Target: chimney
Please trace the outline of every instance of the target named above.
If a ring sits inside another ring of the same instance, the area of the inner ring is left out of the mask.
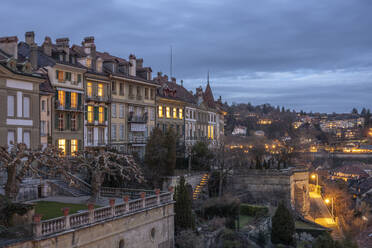
[[[95,51],[94,36],[88,36],[90,37],[85,37],[83,42],[82,43],[82,44],[84,48],[84,52],[89,55],[92,55],[93,58],[93,54],[92,54],[93,52],[95,56]]]
[[[10,37],[1,37],[0,40],[0,49],[4,51],[6,53],[10,55],[16,59],[18,58],[18,45],[17,47],[18,40],[17,36],[12,36]]]
[[[30,32],[26,32],[25,35],[25,42],[29,45],[31,45],[35,43],[35,36],[34,31],[28,31]]]
[[[68,62],[69,62],[69,54],[70,50],[69,45],[69,38],[57,38],[56,41],[56,43],[58,51],[64,51],[65,53],[65,61]]]
[[[136,59],[135,55],[131,54],[130,53],[129,60],[130,64],[129,73],[130,76],[136,76]]]
[[[180,81],[182,88],[183,86],[183,80]]]
[[[50,37],[46,36],[43,45],[42,43],[43,52],[48,56],[52,56],[52,42]]]
[[[29,59],[33,70],[36,70],[38,67],[38,47],[36,43],[31,43],[30,46],[30,52]]]
[[[143,68],[143,60],[141,57],[140,59],[136,59],[136,65],[137,69]]]

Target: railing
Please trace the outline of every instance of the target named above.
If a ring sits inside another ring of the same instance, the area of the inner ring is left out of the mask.
[[[86,100],[89,101],[104,102],[108,102],[110,101],[109,97],[105,96],[93,96],[95,95],[90,96],[86,94],[85,97]]]
[[[142,192],[143,192],[147,193],[145,194],[150,196],[152,195],[155,195],[155,191],[153,190],[143,190],[137,189],[119,188],[105,187],[101,187],[100,192],[100,196],[105,197],[120,197],[127,196],[131,199],[139,198],[140,197]]]
[[[146,113],[141,116],[129,115],[128,118],[128,122],[144,123],[147,123],[148,117],[147,113]]]
[[[93,204],[88,204],[88,209],[79,213],[68,215],[69,209],[63,209],[64,216],[48,220],[41,221],[41,215],[34,215],[33,222],[33,235],[37,238],[54,234],[72,229],[80,228],[85,226],[114,218],[127,216],[146,209],[174,202],[173,201],[173,191],[171,188],[169,192],[160,192],[160,190],[150,191],[146,191],[123,189],[120,190],[116,188],[112,189],[104,187],[100,194],[118,194],[124,197],[123,198],[124,202],[119,204],[115,204],[115,199],[110,199],[110,204],[111,205],[95,209]],[[141,197],[131,201],[127,194],[132,192],[139,193]],[[151,195],[146,197],[146,193]]]
[[[83,105],[75,106],[77,107],[63,105],[61,104],[57,101],[55,107],[56,105],[56,109],[59,110],[74,111],[84,111],[84,107]]]
[[[136,143],[143,144],[147,143],[147,139],[149,138],[142,136],[129,136],[128,141],[130,143]]]
[[[78,177],[77,177],[72,174],[68,172],[67,171],[66,176],[67,178],[65,179],[69,179],[73,181],[74,182],[74,186],[80,190],[85,191],[83,192],[90,193],[91,191],[91,185],[86,182]]]

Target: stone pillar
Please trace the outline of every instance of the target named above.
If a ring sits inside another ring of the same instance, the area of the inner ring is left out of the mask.
[[[168,189],[168,190],[171,194],[170,200],[172,201],[173,200],[174,190],[174,189],[171,185]]]
[[[88,203],[88,211],[89,215],[88,216],[88,220],[89,224],[93,223],[94,221],[94,204],[92,203]]]
[[[69,216],[69,208],[63,208],[62,211],[65,218],[65,230],[71,229],[70,228],[70,220],[68,214]]]
[[[42,216],[39,214],[35,214],[33,217],[33,235],[34,237],[38,237],[42,236],[42,229],[41,220]]]
[[[146,206],[145,200],[146,194],[145,192],[141,192],[141,195],[140,193],[142,200],[142,207],[145,208]]]
[[[113,198],[109,200],[109,204],[111,208],[111,216],[114,217],[115,215],[115,199]]]
[[[160,199],[160,189],[155,189],[155,193],[157,197],[157,203],[159,206],[161,202]]]
[[[129,196],[127,195],[126,194],[123,198],[123,200],[125,204],[125,212],[129,212]]]

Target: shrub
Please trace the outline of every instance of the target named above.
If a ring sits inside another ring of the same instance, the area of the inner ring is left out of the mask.
[[[276,211],[274,216],[272,218],[272,224],[271,239],[272,243],[276,244],[293,245],[295,241],[294,240],[293,236],[295,232],[295,225],[293,217],[291,213],[286,207],[284,203],[280,203]]]
[[[263,206],[257,206],[246,204],[241,204],[240,207],[240,215],[252,216],[256,217],[260,217],[268,215],[268,208]]]

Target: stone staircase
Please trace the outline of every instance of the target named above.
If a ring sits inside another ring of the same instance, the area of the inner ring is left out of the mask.
[[[70,186],[69,184],[62,180],[54,180],[49,182],[53,184],[53,185],[57,187],[60,192],[65,195],[77,197],[90,195],[89,194],[89,193],[74,187]]]
[[[200,182],[195,188],[193,192],[193,199],[196,200],[199,196],[203,189],[208,183],[209,175],[208,173],[205,173],[202,178]]]

